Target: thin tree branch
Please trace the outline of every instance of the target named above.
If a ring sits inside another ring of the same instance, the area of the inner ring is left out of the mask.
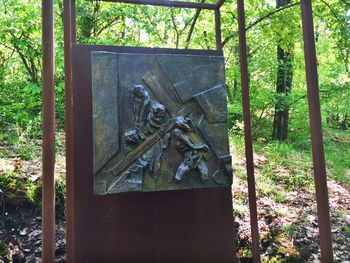
[[[120,17],[118,15],[117,17],[108,22],[95,33],[94,36],[97,37],[105,30],[109,27],[111,26],[118,21]]]
[[[270,17],[275,14],[284,10],[295,6],[300,4],[300,2],[296,2],[279,8],[271,12],[255,21],[245,28],[246,31],[250,29],[254,26],[261,22],[262,21]]]
[[[347,87],[343,87],[343,88],[336,89],[320,90],[319,89],[320,94],[329,94],[343,92],[343,91],[348,89]],[[307,97],[307,94],[304,95],[299,97],[290,103],[289,102],[289,106],[290,106]]]
[[[12,48],[8,46],[4,45],[3,45],[4,47],[11,50],[11,54],[7,57],[3,56],[2,60],[0,64],[0,68],[4,66],[6,62],[10,60],[13,56],[15,52],[15,49]]]
[[[348,2],[345,0],[341,0],[341,2],[343,2],[345,4],[350,7],[350,2]]]
[[[159,39],[163,46],[164,45],[166,44],[164,40],[157,29],[153,22],[147,14],[146,17],[150,25],[151,27],[152,25],[153,30],[156,32]]]
[[[252,128],[256,128],[260,122],[264,119],[270,115],[268,114],[266,114],[264,118],[264,115],[265,111],[270,107],[272,106],[271,103],[267,103],[262,109],[260,114],[258,118],[254,123],[252,126]]]
[[[172,8],[171,10],[171,19],[176,35],[176,39],[175,48],[177,49],[179,46],[179,32],[176,24],[174,15],[173,10]]]
[[[199,15],[201,11],[201,9],[197,9],[194,16],[193,15],[193,20],[188,34],[187,38],[185,42],[185,49],[188,49],[189,47],[190,42],[194,29],[196,23],[198,19]],[[201,0],[201,3],[204,3],[205,1],[206,0]]]
[[[210,49],[210,47],[208,39],[207,31],[204,31],[203,33],[206,46],[209,51]]]
[[[14,48],[20,57],[27,71],[31,78],[31,81],[34,83],[38,83],[37,69],[36,69],[34,61],[29,57],[28,57],[24,54],[20,48],[16,43],[17,41],[21,40],[24,35],[25,35],[25,31],[22,31],[21,35],[18,37],[16,37],[11,31],[10,33],[13,39],[11,42]]]
[[[333,9],[332,6],[325,1],[323,0],[319,0],[326,5],[333,15],[340,23],[341,24],[345,23],[344,22],[344,21],[341,20],[338,16],[338,12]]]
[[[261,22],[270,17],[284,10],[295,6],[300,4],[300,2],[296,2],[282,7],[278,9],[274,10],[260,18],[248,25],[245,29],[247,31]],[[222,47],[223,46],[234,37],[237,36],[238,32],[236,32],[226,37],[222,43]]]

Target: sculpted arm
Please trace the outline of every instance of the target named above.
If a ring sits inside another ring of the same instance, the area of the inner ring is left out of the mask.
[[[180,141],[188,146],[193,150],[207,150],[208,148],[205,144],[197,145],[193,144],[188,137],[188,136],[182,133],[178,133],[177,135],[177,139],[180,140]]]

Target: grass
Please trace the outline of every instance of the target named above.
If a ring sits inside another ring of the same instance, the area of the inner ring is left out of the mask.
[[[36,165],[40,160],[42,155],[41,150],[41,139],[37,136],[31,136],[29,127],[25,132],[19,129],[11,129],[8,133],[0,132],[1,141],[0,148],[0,167],[4,168],[0,171],[0,189],[6,197],[6,207],[20,205],[16,203],[19,199],[21,203],[26,204],[34,208],[39,212],[41,209],[41,202],[42,182],[41,178],[35,178],[27,171],[26,167]],[[56,160],[56,202],[56,214],[59,219],[64,216],[65,190],[64,169],[60,169],[64,166],[64,137],[62,132],[56,133],[56,151],[57,155]],[[34,174],[41,174],[41,169],[40,165],[35,168]]]
[[[327,171],[330,177],[339,182],[345,185],[350,188],[350,135],[350,131],[346,131],[338,130],[332,129],[334,130],[327,130],[325,133],[324,146],[325,144],[325,156],[327,164]]]
[[[259,195],[270,197],[275,201],[281,203],[286,203],[287,201],[286,192],[285,194],[286,188],[291,190],[296,187],[301,187],[312,184],[312,180],[309,174],[311,164],[311,160],[303,160],[304,156],[287,144],[275,142],[255,142],[254,147],[255,155],[255,165],[260,166],[255,171],[256,185]],[[235,147],[234,151],[237,156],[233,156],[233,159],[244,158],[244,140],[243,136],[235,134],[231,134],[230,138],[231,142]],[[246,171],[244,166],[234,166],[235,174],[240,180],[245,181],[246,179]],[[262,155],[263,157],[263,163],[258,162]],[[281,187],[282,183],[285,187]]]
[[[298,206],[307,204],[308,194],[304,195],[302,193],[314,193],[313,163],[312,159],[311,142],[307,134],[296,134],[292,131],[289,141],[285,142],[270,141],[263,139],[256,139],[253,143],[256,187],[260,204],[259,217],[260,238],[263,250],[262,262],[301,262],[303,248],[294,245],[293,240],[300,240],[300,236],[304,235],[305,227],[310,224],[310,219],[306,217],[309,213],[302,213]],[[346,187],[350,188],[350,131],[336,130],[325,130],[324,135],[324,145],[328,178],[332,179]],[[241,133],[229,134],[233,157],[235,176],[241,185],[247,185],[246,171],[244,163],[245,157],[244,137]],[[235,191],[233,208],[235,216],[244,222],[248,219],[244,216],[248,213],[247,204],[247,196],[246,191]],[[250,251],[245,248],[246,244],[241,242],[238,255],[243,262],[252,262]],[[338,209],[334,214],[341,222],[347,215],[347,210]],[[350,234],[350,224],[341,225],[343,233]],[[246,241],[246,232],[239,236],[240,240]],[[278,213],[280,207],[281,213],[274,222],[274,213]],[[301,195],[301,202],[294,204]],[[263,206],[271,204],[268,208]]]
[[[345,227],[345,232],[348,234],[350,234],[350,225],[346,226]]]
[[[300,227],[296,225],[292,225],[284,227],[284,232],[288,235],[292,237],[294,235],[300,231]]]
[[[30,129],[28,128],[24,130],[16,126],[9,129],[5,132],[4,131],[0,132],[0,139],[1,143],[0,152],[0,157],[6,158],[11,157],[17,157],[23,160],[30,160],[37,159],[41,154],[41,143],[40,138],[33,138],[30,134]]]
[[[311,146],[310,139],[300,137],[298,141],[295,137],[294,140],[285,142],[258,140],[254,142],[255,161],[262,155],[265,157],[266,161],[260,165],[258,171],[256,168],[256,176],[257,188],[262,194],[270,196],[280,203],[285,201],[284,193],[278,189],[277,185],[282,185],[288,190],[292,190],[296,188],[305,187],[309,188],[314,186],[313,175],[313,168]],[[344,185],[345,187],[350,188],[350,131],[336,130],[333,129],[324,131],[324,145],[327,170],[327,176]],[[239,154],[240,158],[244,158],[244,137],[240,134],[230,134],[230,141],[235,147],[235,154]],[[246,172],[244,167],[235,168],[236,175],[241,179],[246,179]]]
[[[7,243],[4,241],[0,240],[0,259],[2,258],[6,258],[8,254],[9,250]]]

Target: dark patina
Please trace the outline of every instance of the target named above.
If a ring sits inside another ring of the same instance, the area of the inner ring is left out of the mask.
[[[107,52],[91,52],[92,72],[94,163],[94,192],[99,195],[135,191],[152,191],[227,186],[231,184],[232,171],[228,145],[227,124],[226,90],[223,57],[170,55],[126,54]]]

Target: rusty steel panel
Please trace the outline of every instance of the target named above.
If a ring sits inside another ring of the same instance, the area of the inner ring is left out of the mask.
[[[94,184],[94,193],[100,195],[136,191],[153,191],[230,186],[232,179],[232,172],[228,141],[226,89],[224,69],[224,61],[222,56],[200,56],[161,54],[157,55],[140,53],[130,54],[100,51],[91,52],[92,81],[93,156]]]
[[[74,241],[74,254],[71,262],[228,262],[232,262],[235,258],[231,187],[227,187],[151,192],[131,192],[119,194],[95,195],[93,191],[94,185],[93,158],[93,105],[91,51],[99,51],[119,53],[131,53],[196,55],[207,55],[222,56],[222,52],[214,51],[184,51],[164,49],[150,49],[73,45],[72,51],[73,73],[73,115],[74,119],[73,128],[73,181],[74,200],[71,200],[74,208],[72,241]],[[145,78],[148,84],[155,82],[157,78],[149,72],[143,72],[139,78]],[[170,105],[172,96],[177,96],[174,88],[174,94],[157,94],[163,98],[159,103],[164,102],[168,95],[166,108]],[[124,134],[131,122],[119,122],[119,134]],[[119,106],[124,93],[131,95],[131,89],[117,93]],[[213,125],[204,120],[198,130],[205,130],[205,125]],[[190,81],[178,79],[175,74],[167,78],[179,81]],[[220,123],[214,123],[214,128],[220,130]],[[221,156],[224,162],[228,162],[229,157]],[[194,83],[191,83],[193,91],[197,89]],[[149,93],[151,92],[146,83],[143,83]],[[171,109],[175,111],[179,108],[174,105]],[[190,102],[196,104],[197,100],[193,98]],[[170,119],[170,107],[166,117]],[[215,137],[214,134],[207,134],[208,137]],[[133,84],[140,85],[139,79]],[[224,151],[225,147],[221,147],[218,151]],[[133,120],[134,106],[131,110]],[[198,173],[193,179],[199,179]],[[179,154],[179,160],[184,157]],[[196,110],[201,111],[199,105]],[[214,143],[220,142],[217,138]]]

